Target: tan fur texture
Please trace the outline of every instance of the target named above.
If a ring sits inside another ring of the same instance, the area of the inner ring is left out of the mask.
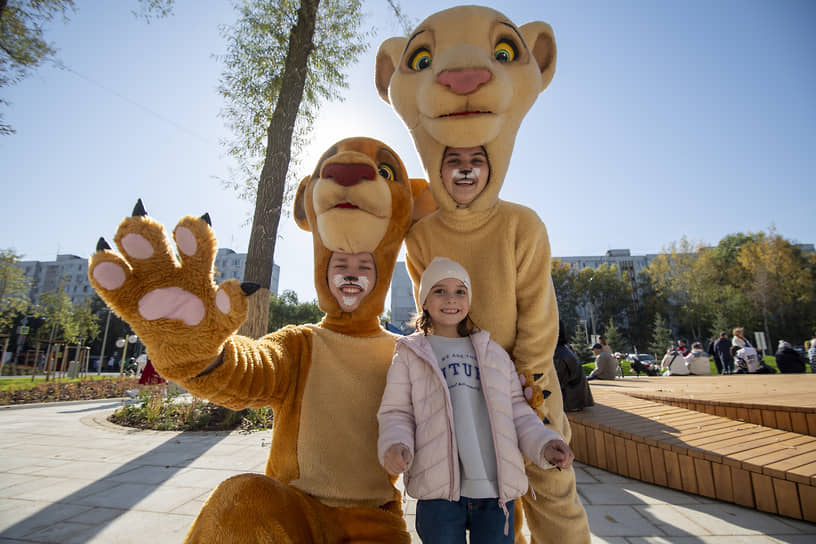
[[[470,317],[510,353],[519,371],[543,375],[536,385],[551,392],[537,410],[569,441],[570,433],[552,360],[557,337],[558,311],[550,274],[551,258],[546,227],[532,209],[499,199],[520,123],[540,93],[549,85],[555,72],[556,49],[553,31],[547,23],[533,22],[518,26],[496,10],[477,6],[460,6],[441,11],[426,18],[408,38],[390,38],[382,43],[377,54],[375,83],[381,97],[392,105],[412,135],[439,209],[416,223],[406,240],[408,270],[417,292],[421,273],[435,256],[446,256],[465,266],[471,276],[473,297]],[[523,505],[535,543],[589,543],[590,536],[586,515],[578,500],[573,471],[543,471],[530,464],[527,471],[538,501],[526,496]],[[441,166],[446,147],[484,147],[491,172],[484,190],[468,205],[458,205],[445,189],[441,179]],[[518,531],[515,542],[525,542]]]
[[[411,542],[403,520],[399,491],[376,459],[377,409],[394,346],[394,336],[382,329],[378,322],[400,245],[411,223],[413,194],[423,192],[423,183],[409,182],[401,159],[384,143],[363,137],[340,141],[324,154],[313,175],[305,179],[299,188],[294,214],[299,225],[313,232],[316,288],[325,317],[318,325],[289,326],[256,340],[234,334],[246,314],[246,299],[237,281],[215,286],[212,271],[217,242],[205,221],[188,216],[176,227],[177,260],[162,226],[147,216],[125,218],[115,236],[120,253],[102,249],[90,259],[89,275],[96,290],[129,323],[144,342],[157,370],[199,396],[234,409],[269,405],[274,409],[274,430],[265,475],[242,475],[223,482],[211,495],[188,534],[187,542],[253,543],[258,542]],[[327,263],[338,240],[350,242],[350,248],[374,253],[378,273],[375,287],[354,312],[343,312],[328,290]],[[348,164],[373,175],[346,184],[353,190],[331,188],[321,196],[320,185],[329,186],[333,179],[322,175],[329,164]],[[157,317],[156,294],[168,293],[175,304]],[[357,205],[332,209],[330,198]],[[323,205],[314,207],[315,187]]]

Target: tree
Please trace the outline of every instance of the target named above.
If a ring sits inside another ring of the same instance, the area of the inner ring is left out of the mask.
[[[27,314],[30,304],[29,294],[31,282],[22,269],[17,266],[20,256],[10,250],[1,250],[0,255],[0,331],[7,331],[11,329],[17,317]]]
[[[600,333],[602,322],[614,317],[622,317],[631,299],[631,289],[627,281],[620,276],[617,265],[609,265],[604,263],[595,269],[587,267],[578,272],[574,285],[579,299],[590,307],[590,320],[589,329],[594,334]]]
[[[629,350],[625,348],[626,341],[611,317],[610,317],[604,332],[604,336],[606,337],[606,341],[610,348],[618,352],[624,352]]]
[[[237,160],[243,179],[232,184],[243,189],[243,197],[257,196],[249,244],[244,280],[262,286],[250,301],[249,313],[240,333],[256,338],[266,332],[274,252],[278,226],[283,206],[293,147],[296,154],[305,138],[322,100],[338,98],[338,90],[347,87],[345,70],[367,47],[368,34],[359,30],[361,15],[361,0],[302,0],[299,4],[293,0],[235,3],[241,14],[235,25],[224,29],[224,34],[230,41],[227,54],[222,59],[225,65],[219,90],[229,104],[223,114],[236,136],[228,146],[229,153]]]
[[[291,290],[284,290],[280,296],[271,296],[269,307],[269,321],[267,332],[274,331],[279,329],[287,325],[295,325],[307,323],[315,323],[321,320],[324,314],[319,308],[316,301],[305,303],[300,303],[296,293]]]
[[[690,333],[693,338],[701,339],[704,335],[703,331],[707,329],[704,324],[709,323],[712,317],[712,282],[708,279],[714,272],[705,266],[710,260],[704,260],[704,245],[700,243],[692,243],[684,237],[678,242],[672,242],[669,251],[660,254],[648,267],[648,272],[657,294],[669,303],[674,310],[670,316],[670,321],[676,324],[685,333]]]
[[[565,328],[569,329],[578,322],[578,307],[581,301],[575,286],[576,274],[568,263],[563,262],[556,258],[552,260],[551,270],[551,274],[558,305],[559,315],[559,319],[564,322]]]
[[[772,228],[768,234],[761,232],[752,240],[745,243],[738,250],[737,261],[745,271],[748,279],[745,289],[746,296],[760,314],[767,341],[771,347],[771,334],[770,323],[784,324],[784,313],[797,303],[805,304],[813,301],[813,279],[808,269],[803,266],[803,262],[794,251],[792,245],[781,237]]]
[[[656,314],[654,321],[652,335],[652,340],[648,347],[651,353],[660,359],[669,347],[673,345],[672,330],[665,326],[663,318],[660,314]]]
[[[588,332],[584,325],[577,323],[569,340],[570,345],[578,356],[582,364],[592,362],[593,358],[588,349],[589,346],[587,342]]]

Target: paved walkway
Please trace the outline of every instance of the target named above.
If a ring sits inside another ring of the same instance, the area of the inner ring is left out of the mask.
[[[18,408],[0,408],[0,544],[23,543],[163,544],[180,542],[211,490],[220,482],[236,473],[263,472],[271,435],[270,431],[251,433],[188,433],[141,431],[116,427],[104,419],[120,403],[109,401],[66,403]],[[588,512],[594,543],[702,543],[721,544],[808,543],[816,541],[816,525],[771,515],[631,480],[580,464],[576,468],[579,491]],[[414,501],[408,505],[409,524],[413,526]]]

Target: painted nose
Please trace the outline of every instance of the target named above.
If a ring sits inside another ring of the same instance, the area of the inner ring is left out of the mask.
[[[324,166],[321,178],[331,178],[338,184],[346,187],[355,185],[363,180],[372,180],[376,178],[376,173],[373,167],[367,164],[353,163],[332,163]]]
[[[487,82],[492,78],[491,71],[484,69],[470,70],[444,71],[438,74],[437,81],[440,84],[448,87],[457,94],[463,95],[471,93]]]

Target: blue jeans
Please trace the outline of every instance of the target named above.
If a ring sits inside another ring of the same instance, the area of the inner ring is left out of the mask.
[[[498,498],[478,499],[463,497],[458,501],[450,501],[441,499],[431,500],[418,500],[415,526],[423,544],[466,544],[466,530],[470,530],[470,544],[513,544],[514,535],[513,528],[514,521],[513,500],[505,505],[510,517],[505,519],[505,514],[499,506]],[[507,522],[508,534],[503,534]]]

